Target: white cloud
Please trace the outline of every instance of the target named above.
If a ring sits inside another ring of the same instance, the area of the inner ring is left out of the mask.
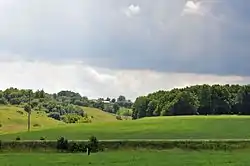
[[[1,76],[0,89],[4,89],[9,87],[43,89],[48,92],[52,93],[67,89],[78,92],[91,98],[104,97],[117,97],[122,94],[133,100],[138,96],[143,95],[162,89],[171,89],[177,87],[182,87],[190,85],[201,84],[205,83],[210,84],[219,83],[223,84],[230,83],[246,83],[250,81],[250,78],[246,77],[232,76],[223,77],[212,75],[191,74],[169,73],[163,73],[146,70],[112,70],[92,67],[81,63],[65,63],[59,64],[35,61],[23,61],[20,60],[16,61],[0,61],[0,69],[2,72]]]
[[[124,14],[125,13],[127,17],[131,17],[137,15],[141,12],[141,10],[140,6],[132,4],[129,6],[129,7],[124,10]]]
[[[195,14],[203,16],[204,14],[204,12],[202,8],[201,9],[201,4],[200,2],[196,2],[196,3],[193,1],[187,1],[187,2],[182,13],[182,15],[193,14]]]

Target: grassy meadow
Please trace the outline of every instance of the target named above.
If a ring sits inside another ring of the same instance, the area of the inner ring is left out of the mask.
[[[115,115],[110,114],[108,113],[95,108],[85,107],[83,107],[84,112],[90,117],[94,117],[90,120],[93,120],[91,121],[95,123],[98,122],[108,122],[117,121]]]
[[[0,140],[14,140],[18,136],[20,136],[22,140],[36,140],[41,137],[45,137],[49,140],[54,140],[61,136],[63,136],[70,140],[83,140],[87,139],[92,135],[96,136],[99,140],[132,139],[144,139],[148,140],[153,139],[250,139],[250,116],[190,116],[182,117],[168,117],[146,118],[140,120],[132,121],[98,122],[100,123],[82,124],[73,124],[62,126],[57,126],[53,128],[37,130],[37,131],[14,133],[16,134],[4,134],[0,135]]]
[[[170,165],[175,166],[212,166],[216,165],[221,166],[248,166],[250,161],[249,155],[250,151],[249,150],[229,152],[221,151],[193,151],[171,150],[166,151],[117,151],[101,153],[93,154],[89,156],[85,154],[61,154],[49,153],[45,154],[37,153],[28,153],[14,154],[12,153],[0,154],[0,166],[5,166],[9,165],[14,166],[48,166],[55,165],[59,166],[78,165],[87,165],[98,166],[102,165],[115,166],[132,166],[130,165],[143,166],[147,165],[162,166]]]
[[[27,129],[27,119],[28,115],[27,114],[22,108],[13,106],[0,106],[0,122],[1,126],[0,130],[0,134],[11,133],[23,131],[26,131]],[[31,117],[32,121],[31,122],[31,126],[32,130],[40,130],[44,128],[57,127],[63,125],[63,123],[59,121],[53,120],[55,119],[48,118],[44,112],[32,112]]]

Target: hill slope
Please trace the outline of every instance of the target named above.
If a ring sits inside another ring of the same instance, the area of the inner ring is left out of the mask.
[[[26,132],[22,133],[5,135],[0,135],[0,139],[4,140],[9,139],[13,139],[19,136],[23,139],[28,140],[33,140],[38,139],[42,136],[46,137],[47,139],[54,140],[61,136],[64,136],[69,139],[74,140],[79,140],[88,139],[91,135],[95,135],[99,139],[105,140],[120,139],[245,139],[250,138],[250,116],[193,116],[191,117],[170,117],[148,118],[143,119],[134,121],[123,121],[99,123],[86,124],[68,125],[64,127],[60,127],[56,128],[30,132],[31,133]]]
[[[92,117],[92,122],[104,122],[117,121],[115,115],[110,114],[108,113],[95,108],[85,107],[83,107],[84,112],[88,114],[87,115],[91,117],[92,115],[93,119]]]
[[[0,134],[16,132],[24,131],[27,130],[27,113],[21,108],[13,106],[0,106],[0,123],[2,127],[0,129]],[[50,127],[55,127],[63,123],[47,117],[43,112],[32,112],[31,121],[31,128],[34,130]]]

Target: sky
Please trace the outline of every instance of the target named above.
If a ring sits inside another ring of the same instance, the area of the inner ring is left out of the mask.
[[[90,98],[107,97],[117,97],[121,94],[133,100],[137,97],[159,90],[165,90],[198,84],[248,84],[250,80],[250,66],[248,62],[250,58],[250,0],[202,0],[197,2],[182,0],[70,0],[0,0],[0,68],[1,74],[0,89],[5,89],[9,87],[43,89],[51,94],[62,90],[72,90]]]

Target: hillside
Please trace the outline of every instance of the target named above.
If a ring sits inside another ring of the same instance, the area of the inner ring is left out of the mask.
[[[16,132],[25,131],[27,128],[27,113],[21,108],[13,106],[0,106],[0,123],[2,127],[0,129],[0,134]],[[63,122],[57,121],[53,119],[47,117],[45,113],[43,112],[33,112],[31,118],[31,124],[32,130],[34,130],[50,127],[55,127],[63,124]]]
[[[61,136],[64,136],[69,139],[73,140],[77,140],[88,139],[91,135],[95,135],[99,139],[105,140],[124,139],[246,139],[250,138],[250,128],[248,127],[250,124],[250,116],[191,116],[185,117],[179,116],[177,117],[169,117],[145,118],[140,120],[132,121],[125,121],[109,122],[86,124],[73,124],[65,126],[38,131],[26,132],[16,134],[0,135],[0,139],[4,140],[15,139],[18,135],[24,140],[34,140],[38,139],[43,136],[50,140],[54,140]]]
[[[91,118],[92,122],[93,123],[100,122],[104,122],[117,121],[115,115],[113,115],[109,113],[102,111],[100,109],[88,107],[83,107],[84,112],[90,117],[92,117],[94,118]]]

